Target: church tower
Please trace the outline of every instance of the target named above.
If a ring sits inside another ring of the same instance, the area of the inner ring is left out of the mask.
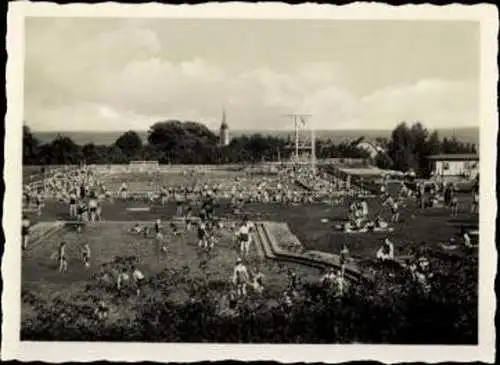
[[[225,109],[223,109],[222,116],[222,122],[220,128],[220,144],[221,146],[225,146],[229,145],[230,141],[229,130],[228,124],[226,122],[226,116]]]

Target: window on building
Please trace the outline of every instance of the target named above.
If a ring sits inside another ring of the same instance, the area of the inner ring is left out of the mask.
[[[448,162],[443,162],[443,170],[449,170],[450,167]]]

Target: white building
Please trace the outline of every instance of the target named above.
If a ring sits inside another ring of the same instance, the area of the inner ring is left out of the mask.
[[[226,114],[224,109],[223,111],[222,118],[222,122],[220,128],[220,136],[219,134],[220,141],[220,145],[223,146],[228,146],[230,142],[230,137],[228,124],[226,122]]]
[[[426,158],[432,163],[432,174],[435,176],[460,176],[474,179],[479,173],[479,155],[475,154],[441,154],[437,155],[431,155]]]

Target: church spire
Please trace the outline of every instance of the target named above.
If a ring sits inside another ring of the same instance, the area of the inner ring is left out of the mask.
[[[222,109],[221,130],[222,129],[227,129],[228,127],[228,125],[226,121],[226,111],[224,106]]]
[[[229,131],[229,127],[226,121],[226,114],[225,107],[223,107],[222,112],[222,117],[220,129],[220,145],[225,146],[229,145],[230,141]]]

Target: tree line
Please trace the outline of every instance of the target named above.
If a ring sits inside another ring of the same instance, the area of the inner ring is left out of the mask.
[[[78,164],[84,162],[88,164],[122,164],[137,160],[154,160],[162,164],[210,164],[233,163],[252,163],[264,161],[288,160],[293,152],[293,141],[291,137],[283,138],[259,134],[245,135],[234,138],[228,146],[220,146],[218,136],[201,123],[189,121],[166,120],[155,123],[149,129],[146,144],[135,131],[128,131],[120,136],[110,145],[97,145],[93,143],[78,145],[70,137],[59,135],[50,142],[42,143],[35,137],[27,125],[23,126],[23,163],[31,165],[51,165]],[[371,162],[381,168],[388,168],[404,171],[412,170],[421,175],[429,174],[429,167],[426,156],[439,153],[476,153],[476,146],[453,138],[440,138],[436,131],[430,132],[419,122],[410,124],[403,122],[396,127],[388,138],[379,138],[375,141],[387,152],[379,155]],[[347,141],[336,143],[329,139],[319,139],[316,143],[316,154],[319,159],[330,158],[369,158],[369,153],[359,148],[358,144],[363,138],[353,141]]]
[[[115,142],[110,145],[98,145],[90,143],[81,146],[77,144],[69,137],[60,135],[48,143],[41,143],[33,134],[28,126],[24,125],[23,136],[23,163],[31,165],[50,165],[77,164],[83,162],[90,164],[118,164],[141,160],[154,160],[162,164],[210,164],[273,161],[289,159],[293,151],[293,140],[260,134],[244,135],[233,138],[228,146],[220,146],[219,137],[203,124],[189,121],[184,122],[173,120],[156,122],[149,129],[146,143],[143,143],[139,135],[134,131],[128,131],[117,138]],[[348,158],[360,158],[367,157],[366,153],[358,148],[351,142],[334,143],[327,140],[322,140],[317,143],[317,158],[341,157]]]
[[[378,141],[387,152],[387,155],[379,155],[376,161],[377,166],[383,168],[389,168],[404,172],[413,171],[420,176],[429,176],[432,167],[427,158],[428,156],[438,154],[476,154],[477,150],[475,144],[462,142],[455,137],[440,139],[439,135],[437,131],[429,132],[419,121],[412,124],[402,122],[395,127],[391,134],[389,139]]]

